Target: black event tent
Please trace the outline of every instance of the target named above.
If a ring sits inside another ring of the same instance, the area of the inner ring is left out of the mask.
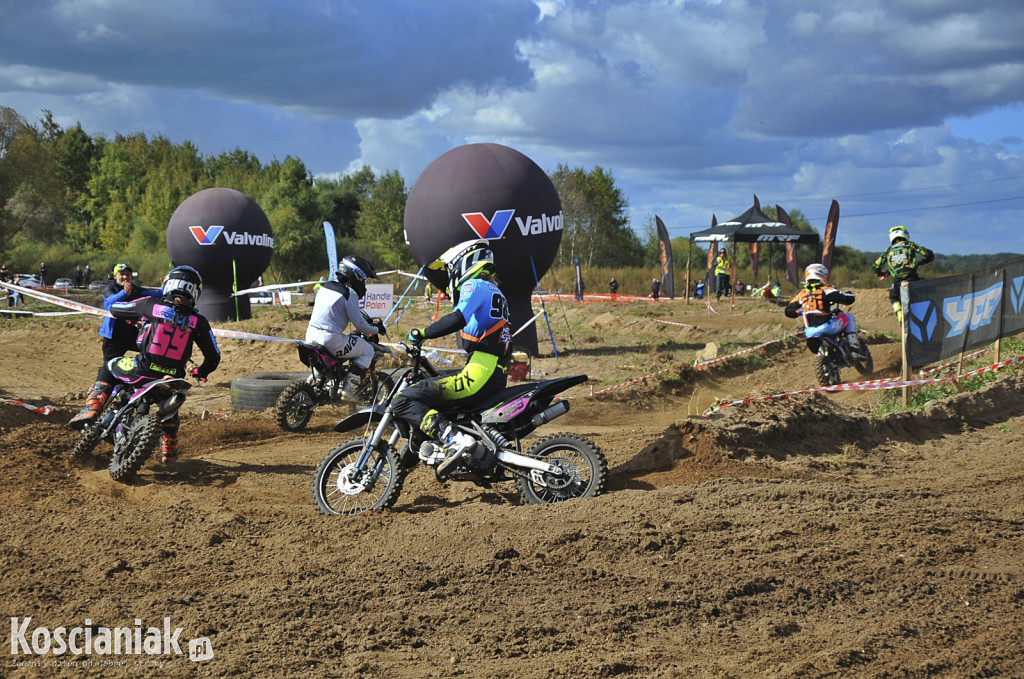
[[[692,243],[720,243],[733,242],[732,260],[733,264],[732,280],[735,280],[736,242],[750,243],[755,242],[773,243],[778,242],[791,242],[795,244],[819,244],[819,233],[802,231],[786,223],[774,220],[761,211],[759,201],[755,194],[753,206],[738,216],[707,229],[691,233],[689,238],[692,252]],[[689,263],[690,257],[688,253],[687,274],[689,271]],[[687,280],[687,290],[689,290],[689,280]]]

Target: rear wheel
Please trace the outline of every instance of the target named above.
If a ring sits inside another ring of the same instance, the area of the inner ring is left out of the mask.
[[[155,448],[161,432],[157,418],[155,414],[144,415],[136,413],[118,428],[114,436],[114,452],[109,467],[109,472],[112,479],[122,482],[131,480],[142,467]]]
[[[399,468],[394,453],[389,446],[385,453],[374,452],[362,469],[357,469],[357,462],[361,455],[366,439],[356,438],[345,442],[330,451],[320,463],[315,471],[312,493],[315,505],[322,514],[339,515],[352,515],[375,509],[390,507],[396,502],[407,471]]]
[[[853,358],[854,367],[860,375],[868,375],[874,373],[873,360],[870,351],[866,344],[865,345],[861,339],[864,355],[859,355],[855,354]]]
[[[283,391],[276,403],[274,412],[276,421],[280,427],[288,431],[297,431],[303,428],[308,424],[316,405],[316,401],[312,386],[305,382],[294,382]]]
[[[532,475],[528,478],[516,477],[523,501],[529,504],[548,504],[576,498],[593,497],[600,495],[606,488],[608,472],[606,459],[598,447],[586,438],[571,434],[555,434],[543,438],[533,445],[526,454],[558,467],[558,472],[542,474],[539,478]]]

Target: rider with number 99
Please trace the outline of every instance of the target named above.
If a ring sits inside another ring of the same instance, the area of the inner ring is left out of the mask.
[[[415,328],[410,331],[408,341],[418,347],[423,341],[459,332],[459,345],[469,354],[466,365],[457,374],[437,377],[419,382],[405,389],[394,399],[393,410],[396,415],[418,427],[426,434],[439,440],[445,456],[436,471],[442,475],[474,447],[474,438],[456,429],[436,408],[453,404],[468,405],[479,402],[502,390],[506,386],[508,365],[511,352],[511,335],[507,300],[499,288],[493,253],[487,240],[480,239],[461,243],[450,248],[427,267],[433,270],[445,270],[448,275],[447,291],[455,310],[423,329]]]
[[[204,362],[189,374],[202,382],[216,369],[220,361],[220,354],[209,321],[194,309],[202,290],[202,277],[193,267],[179,266],[170,271],[164,280],[160,297],[145,297],[129,302],[114,303],[109,310],[115,318],[142,322],[138,343],[139,354],[110,359],[100,368],[96,381],[87,397],[86,406],[68,423],[72,428],[82,429],[98,416],[118,380],[131,386],[168,377],[183,377],[195,342],[203,354]],[[177,416],[162,424],[161,459],[166,465],[178,458],[177,439],[179,420]]]

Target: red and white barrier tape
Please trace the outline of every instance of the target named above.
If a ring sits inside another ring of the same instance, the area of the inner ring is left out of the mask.
[[[688,324],[660,319],[651,319],[656,322],[676,326],[683,327],[687,327],[698,328],[699,326],[691,324]]]
[[[879,390],[918,386],[943,382],[960,380],[980,374],[993,371],[1024,360],[1024,356],[1009,359],[956,376],[937,378],[897,381],[893,379],[851,383],[813,388],[757,397],[736,400],[715,405],[705,411],[702,415],[707,416],[722,408],[803,394],[809,394],[819,392],[834,392],[858,390]]]
[[[9,403],[21,406],[33,412],[43,415],[50,415],[53,411],[53,407],[49,405],[39,407],[14,399],[0,398],[0,403]]]
[[[658,374],[671,370],[671,367],[667,367],[660,370],[653,372],[641,377],[631,379],[623,383],[595,391],[594,391],[592,386],[590,392],[590,396],[592,396],[624,387],[633,384],[644,381]]]
[[[778,343],[783,343],[794,337],[802,336],[802,331],[798,331],[780,340],[771,340],[756,346],[713,359],[698,363],[695,359],[694,367],[700,371],[705,366],[721,362],[743,354],[749,353],[768,346]]]

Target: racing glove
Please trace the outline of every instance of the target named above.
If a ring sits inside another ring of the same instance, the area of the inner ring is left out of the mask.
[[[408,334],[408,340],[413,347],[417,347],[421,346],[425,339],[422,328],[412,328]]]

